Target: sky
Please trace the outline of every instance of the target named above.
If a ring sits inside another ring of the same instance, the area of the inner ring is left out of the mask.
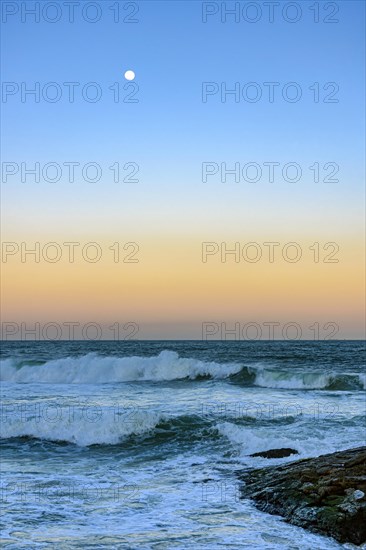
[[[317,337],[325,340],[337,325],[336,338],[364,338],[364,177],[365,5],[362,1],[273,3],[273,17],[267,2],[132,1],[73,2],[73,23],[68,2],[2,2],[2,304],[3,338],[23,338],[28,328],[55,323],[62,327],[61,338],[68,338],[64,323],[78,323],[78,330],[90,322],[102,326],[102,338],[114,337],[110,326],[135,323],[139,339],[225,339],[234,326],[236,338],[248,338],[247,323],[254,323],[266,337],[268,323],[276,323],[276,337],[285,338],[288,322],[301,327],[301,338],[313,340],[318,325]],[[126,69],[135,71],[135,79],[129,82],[124,76]],[[130,330],[122,328],[122,339]],[[208,335],[207,322],[214,327]]]

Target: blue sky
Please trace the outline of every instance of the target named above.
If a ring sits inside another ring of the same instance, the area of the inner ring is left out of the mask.
[[[151,201],[161,203],[162,195],[189,203],[200,199],[199,190],[207,191],[200,181],[200,166],[203,161],[234,162],[297,161],[304,167],[319,162],[335,161],[341,166],[342,186],[315,185],[312,181],[289,190],[289,185],[265,188],[266,193],[295,194],[295,201],[328,200],[329,191],[340,208],[345,200],[351,209],[358,207],[359,199],[353,205],[350,191],[358,195],[363,171],[363,35],[362,31],[364,7],[362,2],[339,2],[339,23],[313,23],[310,2],[300,2],[303,14],[299,22],[291,24],[276,15],[274,23],[269,23],[263,3],[259,2],[264,16],[258,23],[234,22],[232,17],[224,25],[217,15],[209,17],[206,24],[201,23],[202,2],[140,2],[137,24],[112,23],[111,2],[104,1],[101,20],[94,24],[82,21],[77,12],[75,24],[68,23],[65,7],[61,21],[53,24],[42,21],[36,25],[29,16],[26,23],[20,23],[20,15],[9,16],[4,29],[3,81],[26,82],[30,89],[37,80],[42,85],[54,81],[62,85],[63,95],[58,103],[20,103],[18,93],[3,106],[3,128],[6,140],[2,158],[18,162],[24,160],[45,162],[71,160],[106,162],[134,160],[141,165],[141,187]],[[204,81],[225,83],[229,89],[236,83],[259,82],[265,94],[264,82],[281,82],[272,105],[264,98],[257,103],[235,102],[230,98],[224,104],[215,96],[202,105],[201,88]],[[108,87],[115,82],[125,85],[123,74],[127,68],[134,68],[139,89],[137,104],[114,103]],[[75,104],[69,104],[62,82],[97,82],[103,90],[103,98],[97,103],[83,102],[77,89]],[[314,82],[336,82],[340,87],[337,104],[314,103],[309,88]],[[279,91],[284,83],[297,81],[303,92],[302,100],[293,104],[283,101]],[[239,199],[263,200],[257,188],[244,183],[233,189]],[[43,201],[60,198],[56,184],[52,190],[40,185]],[[36,189],[28,186],[27,203],[40,200]],[[13,177],[10,193],[27,193],[24,185],[17,186]],[[72,188],[73,199],[86,191],[82,184]],[[111,193],[126,196],[126,190],[111,186]],[[94,192],[101,200],[107,195],[87,186],[87,193]],[[331,12],[320,5],[321,19]]]
[[[45,154],[45,135],[50,138],[48,150],[69,153],[71,149],[100,155],[104,151],[120,152],[121,145],[128,153],[137,151],[148,157],[169,153],[178,156],[181,151],[200,158],[202,153],[244,151],[258,151],[259,146],[268,148],[276,154],[282,152],[284,143],[290,152],[314,153],[312,148],[321,146],[322,152],[337,154],[349,148],[357,155],[359,144],[350,142],[349,133],[356,139],[362,136],[363,47],[363,2],[340,2],[339,24],[312,23],[309,2],[300,2],[305,15],[298,23],[290,24],[278,18],[272,25],[264,20],[254,24],[229,22],[223,24],[215,16],[204,25],[201,20],[201,1],[146,2],[139,2],[138,24],[113,24],[109,13],[104,7],[102,21],[92,24],[77,19],[75,23],[19,23],[19,17],[12,16],[4,27],[4,39],[3,81],[32,82],[95,81],[106,87],[117,81],[124,83],[123,73],[126,68],[134,68],[140,89],[138,105],[113,104],[110,91],[97,105],[76,101],[73,107],[63,101],[55,104],[23,105],[9,99],[4,114],[4,125],[12,116],[12,125],[6,128],[10,154],[19,151],[19,144],[27,143],[28,153]],[[304,89],[304,98],[298,103],[275,102],[275,107],[263,100],[256,104],[210,101],[203,106],[200,99],[201,81],[227,81],[228,88],[233,82],[297,81]],[[317,81],[321,83],[335,81],[340,85],[339,104],[313,104],[308,86]],[[27,130],[33,132],[30,142]],[[102,5],[109,6],[112,2],[105,1]]]
[[[3,81],[32,85],[57,82],[63,89],[62,99],[56,103],[21,101],[18,94],[2,104],[3,160],[17,162],[97,162],[103,166],[105,176],[96,185],[84,181],[48,183],[21,183],[18,177],[11,178],[3,188],[4,210],[3,231],[7,239],[21,238],[24,233],[30,238],[103,237],[112,240],[121,235],[147,237],[156,234],[162,238],[176,236],[209,240],[219,235],[239,239],[248,235],[285,235],[289,241],[305,236],[319,241],[346,237],[355,240],[363,227],[364,131],[364,3],[359,1],[319,2],[321,22],[313,23],[312,2],[301,1],[302,18],[296,23],[288,23],[277,13],[274,23],[268,22],[263,2],[257,2],[264,15],[258,23],[228,21],[222,24],[218,13],[202,23],[202,1],[139,1],[138,24],[113,23],[110,8],[113,1],[101,1],[102,19],[94,24],[83,21],[77,12],[74,23],[70,24],[62,1],[62,21],[52,24],[45,21],[21,23],[19,12],[3,24]],[[298,162],[305,173],[300,182],[222,183],[216,178],[205,184],[201,182],[201,165],[204,161],[233,163]],[[236,83],[258,82],[265,94],[264,82],[280,82],[274,103],[269,103],[265,97],[256,103],[227,101],[221,102],[218,94],[202,104],[202,82],[224,82],[229,89]],[[114,103],[108,87],[117,82],[121,88],[126,84],[124,73],[128,68],[135,70],[138,87],[138,103]],[[98,103],[85,102],[77,89],[75,103],[69,104],[63,82],[97,82],[104,93]],[[132,160],[140,165],[139,184],[115,184],[107,167],[117,161],[123,164]],[[313,183],[308,167],[315,162],[335,162],[340,166],[339,183]],[[319,81],[322,96],[324,83],[335,82],[339,86],[338,103],[315,103],[309,87]],[[288,103],[280,97],[280,91],[287,82],[297,82],[304,94],[298,103]],[[330,13],[329,4],[339,6],[338,23],[323,23],[324,17]],[[280,1],[280,12],[289,3]],[[120,1],[121,10],[129,3]]]

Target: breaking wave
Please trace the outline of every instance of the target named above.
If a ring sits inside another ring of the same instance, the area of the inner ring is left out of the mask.
[[[149,357],[126,357],[102,356],[92,353],[79,357],[68,357],[49,361],[41,365],[26,365],[19,367],[12,358],[3,361],[0,368],[0,380],[22,383],[39,383],[65,384],[76,383],[80,384],[87,383],[92,384],[143,381],[169,381],[182,379],[213,378],[226,378],[240,371],[243,367],[238,364],[221,364],[213,362],[206,362],[189,358],[181,358],[176,352],[164,351],[157,356]]]
[[[238,363],[226,363],[208,362],[192,358],[181,358],[176,352],[165,350],[156,356],[146,357],[133,356],[129,357],[103,356],[93,353],[77,357],[66,357],[52,360],[42,363],[8,358],[0,362],[0,381],[23,383],[77,384],[94,384],[144,381],[163,382],[161,381],[212,379],[226,379],[230,382],[244,386],[256,386],[264,388],[298,390],[355,390],[366,389],[366,376],[362,374],[336,374],[313,372],[300,372],[296,370],[270,367],[258,364],[249,366]]]

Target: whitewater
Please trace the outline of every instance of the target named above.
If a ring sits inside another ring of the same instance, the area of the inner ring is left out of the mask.
[[[229,547],[274,549],[352,548],[284,523],[281,519],[258,512],[249,501],[241,499],[237,474],[244,469],[273,465],[357,446],[364,443],[365,404],[364,343],[356,342],[126,342],[3,342],[0,364],[1,396],[1,486],[3,509],[3,540],[9,549],[30,548],[185,548],[200,549]],[[250,456],[255,453],[289,446],[298,453],[282,459],[269,459]]]

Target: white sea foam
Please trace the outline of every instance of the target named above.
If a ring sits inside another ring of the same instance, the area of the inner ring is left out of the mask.
[[[359,381],[363,388],[364,389],[366,389],[366,374],[359,374]]]
[[[259,364],[245,366],[239,363],[232,363],[222,364],[214,362],[207,362],[192,358],[181,358],[176,352],[165,350],[156,356],[148,357],[133,356],[129,357],[103,356],[93,353],[77,357],[67,357],[51,360],[40,365],[24,364],[26,362],[10,358],[0,361],[0,380],[19,383],[80,384],[96,384],[141,381],[169,381],[183,379],[194,379],[205,376],[217,379],[224,379],[242,372],[245,377],[239,381],[245,385],[254,385],[259,387],[277,389],[304,390],[325,389],[336,384],[338,389],[361,386],[366,390],[366,374],[345,374],[341,375],[325,373],[303,372],[272,368]]]
[[[261,387],[283,389],[294,389],[298,390],[311,389],[323,389],[329,386],[332,380],[331,376],[326,374],[312,373],[295,373],[269,370],[260,367],[255,371],[256,373],[254,384]]]
[[[52,409],[51,405],[48,411],[44,406],[39,414],[36,408],[34,414],[9,414],[4,415],[1,425],[1,439],[20,437],[28,437],[52,441],[61,441],[74,443],[80,446],[87,446],[97,444],[117,444],[127,437],[133,434],[139,435],[152,431],[164,417],[155,411],[134,410],[128,415],[118,415],[115,409],[95,407],[93,411],[88,408],[71,409],[67,407],[60,407]]]
[[[291,455],[287,460],[306,457],[314,457],[323,454],[329,453],[359,445],[359,430],[349,431],[335,431],[330,438],[329,432],[320,431],[316,429],[311,430],[307,425],[299,426],[294,432],[293,428],[289,431],[282,429],[280,431],[269,428],[250,428],[241,426],[228,422],[223,422],[216,425],[216,428],[220,434],[226,437],[233,445],[238,446],[242,457],[246,457],[255,453],[272,449],[291,448],[298,451],[299,455]],[[255,461],[269,460],[262,458],[258,459],[256,456]]]
[[[13,358],[8,358],[6,359],[0,360],[0,381],[5,380],[11,380],[16,370],[17,361]]]
[[[226,378],[240,371],[242,366],[238,364],[220,364],[213,362],[206,362],[189,358],[182,358],[174,351],[163,351],[158,356],[148,357],[126,357],[102,356],[92,353],[78,357],[68,357],[49,361],[42,365],[25,365],[18,369],[13,359],[7,359],[1,362],[0,369],[0,380],[21,383],[48,383],[52,384],[87,383],[94,384],[139,381],[167,381],[186,378],[193,379],[202,376],[209,376],[213,378]]]

